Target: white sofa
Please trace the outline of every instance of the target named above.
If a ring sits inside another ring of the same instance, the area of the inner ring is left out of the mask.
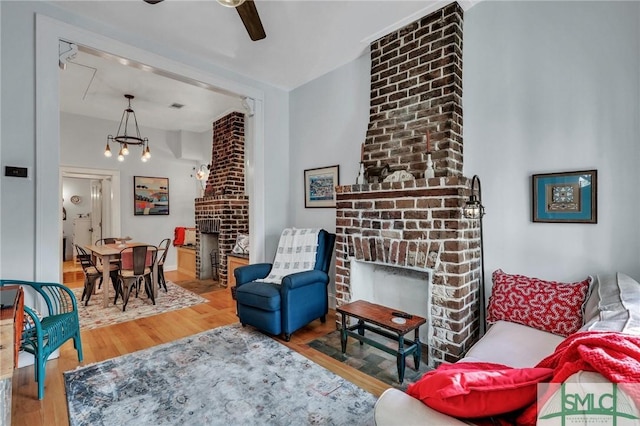
[[[486,334],[471,348],[460,362],[467,361],[481,361],[502,364],[517,368],[532,367],[549,355],[553,353],[557,345],[563,341],[564,337],[515,323],[503,321],[498,321],[490,327]],[[640,284],[625,274],[619,273],[595,277],[584,309],[584,324],[580,331],[613,331],[640,335]],[[375,406],[375,422],[377,426],[394,425],[463,425],[471,423],[438,412],[398,389],[390,388],[381,395]],[[565,382],[582,383],[606,382],[605,378],[597,373],[582,371],[573,375]]]

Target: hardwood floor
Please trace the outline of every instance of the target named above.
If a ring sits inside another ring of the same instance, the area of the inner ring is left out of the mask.
[[[202,295],[210,302],[163,314],[115,325],[82,332],[82,341],[84,356],[83,366],[153,346],[224,325],[236,323],[235,304],[228,289],[219,289]],[[43,401],[38,400],[33,366],[17,369],[13,376],[12,409],[12,424],[16,426],[27,425],[68,425],[68,416],[64,385],[63,372],[74,369],[79,365],[73,344],[71,340],[62,347],[60,357],[47,363],[45,394]],[[290,343],[278,338],[279,341],[313,361],[319,364],[377,396],[390,386],[309,347],[305,344],[336,329],[335,312],[331,311],[325,324],[317,320],[293,334]],[[64,273],[66,285],[70,287],[82,287],[82,272],[70,271]],[[176,271],[169,271],[165,273],[167,280],[176,281],[190,279],[189,277]]]

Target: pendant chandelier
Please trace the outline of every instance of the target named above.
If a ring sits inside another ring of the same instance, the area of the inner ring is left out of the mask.
[[[111,158],[112,154],[110,147],[110,143],[115,142],[119,143],[120,147],[118,155],[118,161],[124,161],[125,156],[129,155],[129,145],[140,146],[142,149],[141,161],[146,162],[151,156],[149,146],[148,138],[141,137],[135,113],[131,106],[131,101],[135,96],[126,93],[124,96],[128,101],[128,106],[124,111],[117,132],[117,136],[107,135],[107,142],[104,155]],[[135,127],[135,134],[129,134],[128,132],[130,120]]]

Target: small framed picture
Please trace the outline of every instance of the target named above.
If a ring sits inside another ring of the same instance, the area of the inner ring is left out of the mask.
[[[532,222],[571,223],[597,223],[597,170],[541,174],[532,174]]]
[[[134,176],[134,215],[169,215],[169,178],[156,177]]]
[[[339,184],[339,165],[320,168],[308,169],[304,171],[305,196],[305,208],[315,208],[336,207],[335,187]]]

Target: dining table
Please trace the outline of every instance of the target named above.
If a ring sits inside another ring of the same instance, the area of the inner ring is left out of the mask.
[[[102,299],[103,307],[107,308],[109,301],[109,290],[110,286],[108,284],[110,280],[109,267],[104,267],[104,265],[109,265],[112,260],[116,259],[120,256],[123,249],[143,245],[149,246],[147,250],[157,251],[157,248],[151,244],[140,242],[125,242],[127,243],[122,243],[95,245],[85,245],[84,248],[91,252],[96,258],[100,259],[103,266],[102,270],[103,276],[103,286]],[[157,265],[154,264],[152,270],[152,285],[154,301],[157,295]],[[156,256],[156,262],[158,260]]]

